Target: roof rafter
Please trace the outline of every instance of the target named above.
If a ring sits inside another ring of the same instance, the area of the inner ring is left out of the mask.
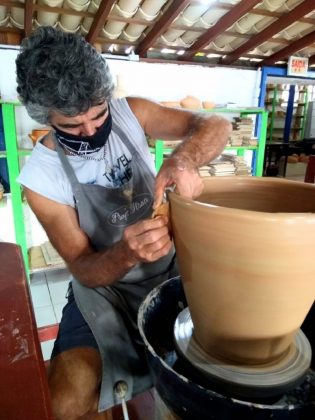
[[[217,54],[218,56],[218,58],[220,58],[219,56],[222,56],[226,54],[226,52],[220,51],[218,51],[214,49],[204,49],[199,51],[202,52],[206,54]],[[262,55],[252,54],[244,54],[244,57],[253,58],[258,58],[262,60],[266,57]],[[165,48],[165,46],[161,44],[155,44],[153,48],[154,49],[160,49]],[[175,51],[183,50],[182,49],[182,47],[180,46],[172,46],[171,49]],[[110,42],[106,42],[109,44],[110,44]]]
[[[277,52],[273,54],[269,57],[264,60],[259,64],[262,66],[267,65],[271,65],[278,61],[291,55],[307,47],[311,44],[315,42],[315,31],[314,31],[292,43],[286,47]]]
[[[203,48],[219,35],[234,24],[238,19],[247,13],[256,5],[262,1],[259,0],[243,0],[236,5],[221,18],[214,26],[210,28],[202,35],[201,35],[191,47],[187,49],[187,53],[182,56],[183,60],[191,59],[195,54],[198,50]]]
[[[31,34],[32,30],[32,26],[33,6],[33,0],[25,0],[25,4],[24,21],[24,31],[25,37],[27,37]]]
[[[141,57],[145,56],[148,50],[154,43],[160,35],[168,29],[168,27],[175,19],[186,7],[190,2],[189,0],[174,0],[173,2],[163,14],[161,17],[140,43],[134,52]]]
[[[281,18],[282,14],[282,13],[274,11],[271,11],[257,7],[250,11],[251,14],[260,15],[267,17]],[[225,9],[226,10],[230,10],[233,6],[230,4],[223,3],[220,3],[213,5],[217,8]],[[308,17],[303,17],[299,19],[299,22],[314,24],[314,18]],[[0,1],[4,1],[2,0],[0,0]]]
[[[113,5],[115,2],[115,0],[102,0],[102,1],[96,13],[90,29],[89,32],[86,37],[86,40],[92,44],[93,44],[98,36],[100,31],[104,25]]]
[[[284,14],[277,20],[270,25],[259,33],[251,38],[230,54],[225,57],[222,61],[223,64],[230,64],[237,60],[241,56],[251,50],[260,45],[282,30],[289,26],[300,18],[311,12],[314,8],[314,0],[306,0],[294,9],[288,13]]]

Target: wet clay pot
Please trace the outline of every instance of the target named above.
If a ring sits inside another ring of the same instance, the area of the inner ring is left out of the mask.
[[[174,193],[169,194],[172,226],[182,281],[193,323],[195,338],[208,353],[215,357],[246,365],[274,363],[286,355],[315,298],[315,273],[314,254],[315,232],[315,185],[273,178],[239,177],[214,177],[206,180],[203,194],[195,200],[186,199]]]

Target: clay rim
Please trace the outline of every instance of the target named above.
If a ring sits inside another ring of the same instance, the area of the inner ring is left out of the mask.
[[[181,196],[174,192],[170,191],[168,194],[168,199],[171,205],[170,208],[172,214],[172,201],[182,207],[197,207],[199,211],[219,213],[222,215],[237,217],[243,217],[250,218],[250,214],[256,221],[260,214],[262,219],[269,220],[273,222],[282,220],[291,216],[291,218],[297,221],[299,220],[304,223],[306,218],[309,221],[315,221],[315,213],[305,212],[266,212],[254,210],[247,210],[216,205],[198,201],[198,197],[195,199],[191,199]],[[246,180],[236,180],[235,177],[225,177],[224,183],[229,180],[234,184],[240,185],[243,183],[263,183],[272,185],[281,184],[293,185],[302,187],[305,189],[314,190],[315,195],[315,184],[279,179],[264,178],[254,177],[250,177]],[[204,181],[205,185],[208,184],[222,181],[222,179],[216,180],[209,179]]]

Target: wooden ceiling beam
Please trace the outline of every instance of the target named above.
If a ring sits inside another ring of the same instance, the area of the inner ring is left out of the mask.
[[[237,4],[229,11],[212,27],[208,29],[205,33],[200,36],[192,46],[188,48],[186,53],[182,58],[185,60],[190,59],[194,56],[196,52],[203,48],[219,35],[234,24],[238,19],[247,13],[256,5],[262,1],[259,0],[243,0]]]
[[[122,45],[127,48],[128,47],[132,46],[136,47],[136,42],[131,42],[127,40],[121,39],[111,39],[100,37],[98,37],[95,42],[106,45]]]
[[[139,44],[135,51],[140,57],[144,57],[149,49],[155,42],[161,34],[165,32],[171,24],[186,7],[190,2],[190,0],[174,0],[171,4],[162,15],[160,19],[156,23],[151,30],[147,33],[145,37]]]
[[[132,46],[137,47],[137,42],[131,42],[127,40],[118,38],[119,39],[111,39],[102,37],[98,37],[95,42],[102,44],[106,44],[123,45],[127,47]],[[181,46],[173,46],[169,47],[165,44],[161,43],[157,43],[152,47],[156,49],[168,48],[176,50],[181,50],[184,48]],[[17,32],[19,33],[23,31],[17,28],[0,27],[0,32]],[[278,39],[276,40],[272,39],[269,41],[281,44],[288,45],[289,41],[282,39]],[[212,50],[210,52],[215,52],[221,55],[225,55],[227,53],[220,51]],[[206,52],[211,50],[205,49],[200,51]],[[247,55],[255,57],[252,53]],[[311,45],[315,48],[315,44]],[[244,54],[246,58],[247,54]],[[248,35],[246,38],[248,39]]]
[[[36,3],[32,5],[34,11],[40,10],[41,11],[52,12],[60,14],[78,15],[79,16],[94,17],[96,14],[89,12],[85,11],[77,11],[73,9],[67,9],[60,7],[53,7],[41,4],[36,4]],[[126,18],[122,16],[114,15],[109,15],[107,20],[113,20],[130,23],[140,24],[144,25],[145,24],[153,25],[155,20],[149,22],[143,19]],[[272,12],[265,9],[256,8],[250,11],[251,15],[252,14],[268,17],[280,18],[284,14],[277,12]],[[0,0],[0,5],[8,7],[15,7],[19,8],[24,9],[25,4],[17,1],[4,0]],[[227,10],[231,10],[234,5],[219,2],[211,5],[211,7],[216,8]],[[298,18],[298,22],[308,23],[315,26],[315,19],[310,17],[304,17],[299,19]],[[180,25],[186,30],[194,30],[196,29],[191,27]],[[174,26],[174,30],[178,28]],[[204,32],[204,28],[199,28],[203,29]]]
[[[314,31],[292,43],[286,47],[268,57],[260,63],[263,66],[267,65],[271,65],[280,60],[284,59],[297,52],[307,47],[311,44],[315,42],[315,31]]]
[[[50,12],[67,15],[71,15],[94,18],[96,14],[85,11],[77,11],[73,9],[67,9],[60,7],[52,7],[45,5],[39,4],[35,4],[33,5],[34,11],[40,11],[47,12],[52,13]]]
[[[218,51],[214,49],[203,49],[199,51],[207,55],[208,54],[217,54],[218,56],[222,56],[226,54],[226,52],[220,51]],[[253,58],[258,58],[263,60],[266,57],[262,55],[252,54],[244,54],[244,57]],[[159,50],[163,50],[161,49],[165,48],[165,45],[159,44],[155,44],[153,48],[154,49]],[[182,47],[178,46],[173,46],[169,48],[175,51],[179,51],[182,50]]]
[[[283,13],[273,11],[273,12],[268,10],[257,7],[249,12],[252,14],[259,15],[263,16],[268,17],[280,18],[283,14]],[[219,8],[227,10],[231,10],[232,6],[231,4],[225,3],[219,3],[217,4],[212,4],[211,7]],[[315,18],[310,18],[304,17],[297,20],[300,22],[312,24],[315,24]]]
[[[222,35],[233,36],[231,37],[238,38],[248,40],[254,36],[256,36],[248,33],[242,34],[238,32],[226,30]],[[194,27],[195,28],[190,28],[186,26],[178,25],[173,25],[169,28],[174,29],[183,30],[187,31],[198,32],[202,33],[206,29],[202,28]],[[268,42],[272,42],[287,45],[291,42],[287,39],[283,38],[277,38],[273,37],[269,39],[268,38]],[[314,25],[315,27],[315,23],[314,21]]]
[[[24,3],[19,2],[15,1],[5,0],[0,0],[0,5],[3,6],[10,7],[14,7],[23,8],[23,10],[25,6]]]
[[[266,28],[256,35],[252,36],[248,41],[243,44],[222,60],[222,64],[231,64],[244,54],[267,41],[272,37],[280,32],[302,17],[314,10],[314,0],[306,0],[300,4],[290,12],[283,15],[281,17]]]
[[[110,14],[107,18],[108,21],[112,21],[128,23],[136,24],[137,25],[150,26],[150,27],[154,25],[156,21],[157,20],[148,21],[144,19],[140,19],[132,17],[128,18],[121,16],[116,15],[112,15]]]
[[[25,37],[27,37],[31,34],[32,30],[32,26],[33,8],[33,0],[25,0],[24,20],[24,33]]]
[[[104,27],[105,23],[115,1],[116,0],[102,0],[96,13],[95,14],[91,27],[87,35],[86,36],[86,40],[92,44],[94,43],[98,36],[102,28]]]
[[[245,40],[249,40],[253,35],[248,33],[242,34],[237,32],[226,30],[222,35],[232,36],[232,37],[236,38],[240,38]],[[290,41],[284,38],[270,38],[268,41],[270,42],[282,44],[287,45],[291,42]],[[172,25],[171,28],[176,29],[183,29],[183,28]],[[195,29],[194,32],[203,32],[199,30],[195,30],[198,28],[193,28]],[[191,30],[188,28],[184,29],[187,30]],[[204,27],[203,30],[204,32]]]
[[[0,27],[0,31],[1,33],[5,32],[12,33],[16,33],[23,34],[24,32],[23,30],[18,28],[12,27]]]

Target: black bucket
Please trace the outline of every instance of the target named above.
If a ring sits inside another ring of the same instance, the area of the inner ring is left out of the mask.
[[[180,277],[176,277],[165,282],[150,292],[139,309],[138,322],[140,333],[145,343],[148,362],[152,373],[154,385],[162,400],[173,413],[183,419],[246,420],[284,419],[307,420],[315,420],[315,373],[310,370],[303,383],[289,394],[271,404],[259,403],[244,401],[227,396],[206,388],[195,381],[188,378],[179,367],[180,362],[175,351],[174,340],[174,324],[178,315],[187,305]]]

